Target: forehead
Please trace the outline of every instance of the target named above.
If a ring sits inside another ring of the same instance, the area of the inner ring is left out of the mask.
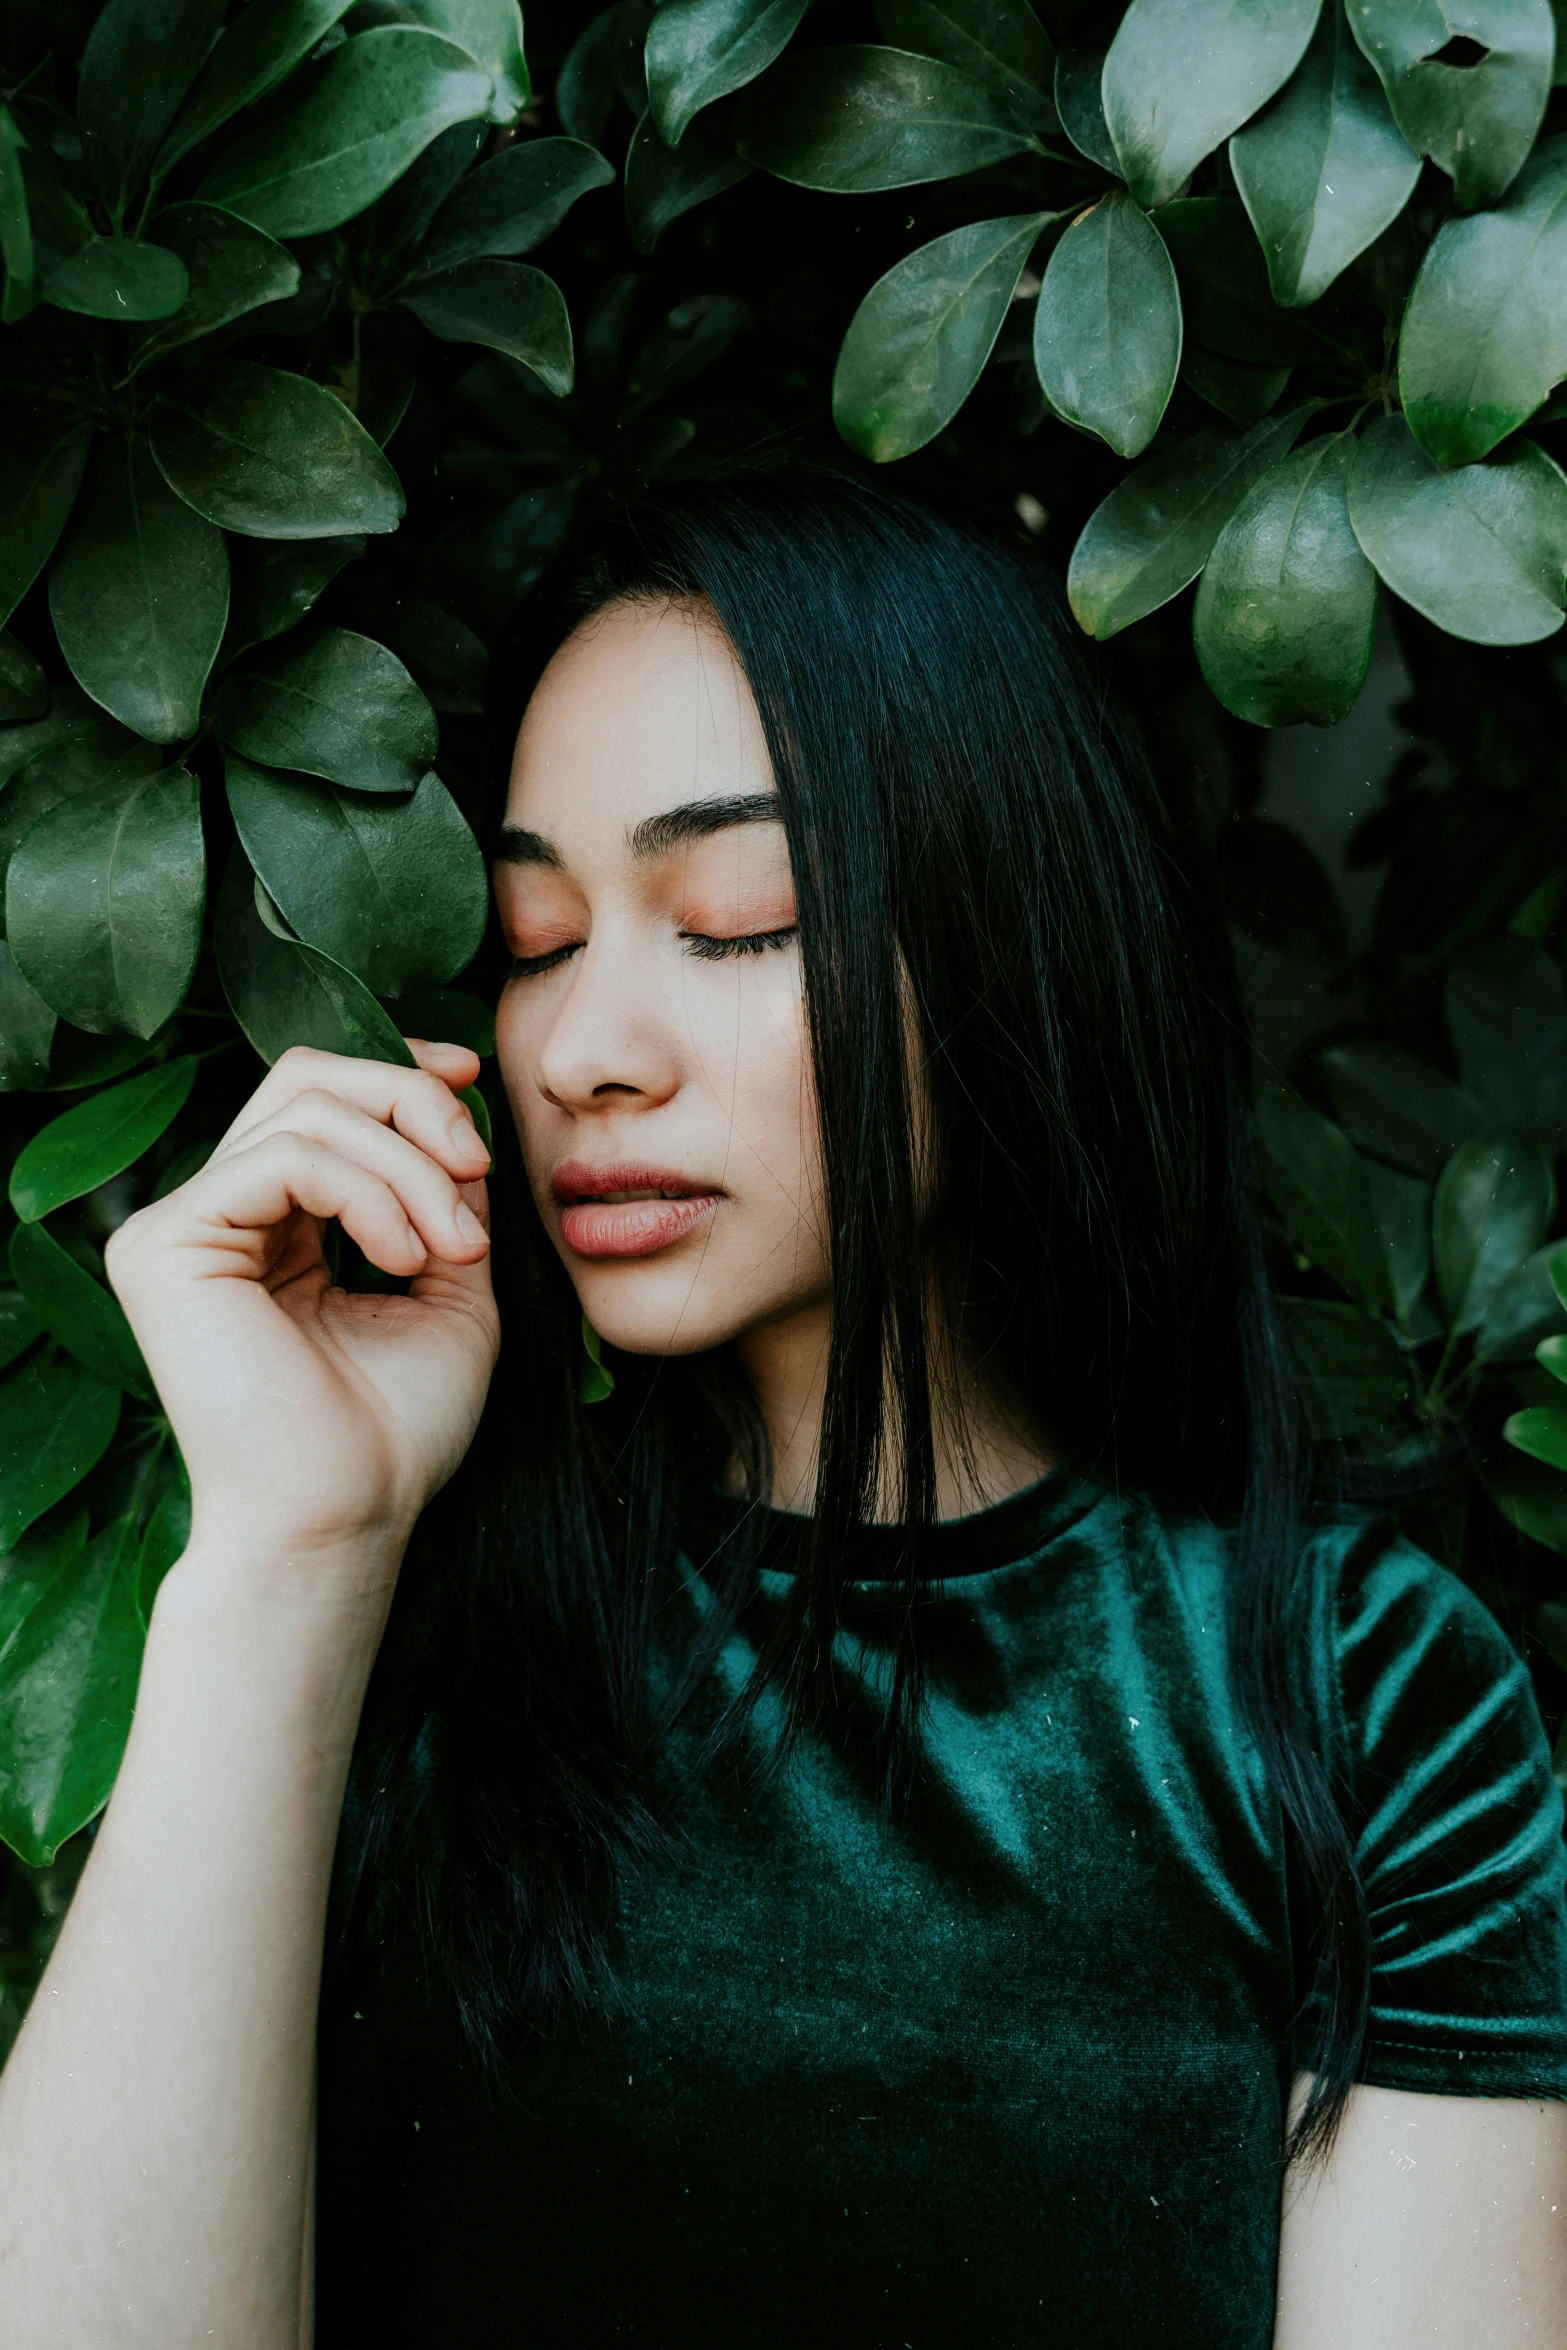
[[[622,836],[651,814],[697,800],[772,791],[772,774],[758,714],[744,673],[716,620],[702,608],[663,603],[613,605],[578,628],[550,662],[524,716],[513,757],[506,820],[569,846],[569,837],[612,830]]]

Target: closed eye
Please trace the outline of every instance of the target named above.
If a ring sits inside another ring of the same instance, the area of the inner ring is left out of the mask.
[[[580,942],[575,942],[537,956],[517,956],[512,959],[509,975],[512,979],[536,976],[563,963],[580,950]]]
[[[700,959],[719,960],[745,955],[758,955],[772,949],[781,949],[797,936],[797,925],[790,925],[779,929],[731,937],[719,937],[690,932],[681,932],[692,954]]]

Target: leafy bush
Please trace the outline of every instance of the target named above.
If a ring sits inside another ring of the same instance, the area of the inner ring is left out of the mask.
[[[1547,1716],[1560,1714],[1567,1660],[1567,1417],[1553,1401],[1567,1351],[1555,1178],[1567,1053],[1559,960],[1564,703],[1549,644],[1567,610],[1567,502],[1555,389],[1567,372],[1567,170],[1551,0],[1473,0],[1462,37],[1427,0],[1055,0],[622,0],[594,16],[541,0],[525,49],[517,0],[8,0],[0,61],[0,870],[0,1085],[11,1095],[9,1288],[0,1293],[0,1833],[20,1862],[0,1906],[0,2033],[11,2030],[81,1851],[118,1766],[150,1603],[187,1523],[181,1467],[99,1253],[116,1220],[196,1167],[267,1061],[295,1040],[402,1059],[405,1030],[489,1044],[495,966],[473,818],[485,786],[484,677],[524,598],[595,500],[717,451],[831,443],[1057,552],[1077,619],[1213,830],[1240,929],[1317,969],[1330,1014],[1258,1107],[1278,1256],[1317,1430],[1381,1473],[1422,1472],[1411,1528],[1533,1631]],[[1305,842],[1260,811],[1260,728],[1342,721],[1366,680],[1382,604],[1411,675],[1406,752],[1348,857],[1384,873],[1370,942],[1349,952],[1335,888]],[[378,1280],[344,1244],[344,1279]]]

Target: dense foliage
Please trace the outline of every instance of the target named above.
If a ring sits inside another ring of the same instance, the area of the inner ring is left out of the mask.
[[[0,40],[0,872],[0,1080],[9,1102],[10,1274],[0,1324],[0,1837],[20,1861],[0,1902],[0,2037],[12,2030],[123,1748],[148,1610],[187,1520],[181,1467],[99,1253],[116,1220],[196,1167],[260,1069],[295,1039],[400,1059],[405,1031],[489,1044],[495,973],[476,836],[491,760],[481,701],[524,597],[598,498],[720,452],[784,445],[888,464],[938,504],[1044,540],[1105,669],[1215,836],[1241,930],[1319,971],[1337,1011],[1259,1100],[1259,1138],[1315,1429],[1401,1489],[1412,1527],[1528,1637],[1553,1726],[1566,1695],[1566,1313],[1556,1181],[1567,1049],[1557,907],[1567,866],[1561,686],[1551,644],[1567,610],[1567,488],[1554,393],[1567,372],[1567,175],[1551,0],[1470,0],[1458,35],[1435,0],[877,0],[624,0],[596,15],[553,1],[522,22],[515,0],[8,0]],[[1408,748],[1348,856],[1384,873],[1370,942],[1349,950],[1333,884],[1302,840],[1259,811],[1262,728],[1343,720],[1366,680],[1382,606],[1409,673]]]

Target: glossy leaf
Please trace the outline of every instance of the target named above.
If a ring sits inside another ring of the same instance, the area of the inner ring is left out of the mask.
[[[431,141],[454,123],[489,113],[492,81],[460,47],[419,25],[382,26],[349,39],[329,56],[290,113],[220,158],[196,192],[202,199],[230,209],[277,238],[318,234],[353,218],[392,185]]]
[[[1061,127],[1078,151],[1119,178],[1121,163],[1104,116],[1102,81],[1106,50],[1090,42],[1083,44],[1069,39],[1057,53],[1054,83],[1054,103]]]
[[[735,152],[733,110],[720,104],[689,127],[678,149],[665,145],[649,115],[641,118],[633,132],[625,162],[625,204],[627,231],[638,252],[651,254],[665,228],[678,218],[749,177],[752,166]]]
[[[443,340],[478,344],[502,351],[530,367],[550,391],[564,397],[572,388],[574,367],[571,331],[564,299],[553,279],[527,263],[489,257],[464,262],[435,275],[420,275],[396,299]]]
[[[118,1300],[64,1249],[42,1223],[19,1223],[11,1239],[10,1258],[11,1272],[29,1307],[45,1330],[106,1385],[128,1390],[148,1403],[156,1399],[149,1372]]]
[[[224,16],[224,0],[109,0],[94,22],[82,60],[77,100],[82,150],[116,226],[150,165],[158,145],[202,65]]]
[[[1535,642],[1560,628],[1567,596],[1567,477],[1532,441],[1519,441],[1483,463],[1442,471],[1421,447],[1401,415],[1378,419],[1365,435],[1349,481],[1349,514],[1362,548],[1388,586],[1438,626],[1473,642],[1495,645]]]
[[[1549,0],[1391,0],[1347,0],[1355,36],[1380,75],[1394,116],[1412,148],[1431,157],[1453,181],[1457,202],[1466,209],[1498,201],[1529,155],[1551,87],[1555,27]],[[1486,52],[1479,60],[1446,60],[1442,54],[1456,36]]]
[[[1358,322],[1346,317],[1341,299],[1308,311],[1280,309],[1272,297],[1265,257],[1244,206],[1231,198],[1198,196],[1164,205],[1153,219],[1175,262],[1188,336],[1209,349],[1250,365],[1342,359]]]
[[[615,180],[614,169],[594,147],[570,138],[546,138],[513,144],[463,179],[439,213],[417,252],[420,276],[487,256],[512,257],[528,252],[550,235],[581,195]]]
[[[62,1016],[86,1031],[151,1037],[179,1005],[189,984],[199,949],[205,887],[205,863],[196,778],[175,765],[149,776],[97,785],[59,804],[30,829],[12,858],[6,882],[7,936],[23,975]]]
[[[1521,1451],[1557,1470],[1567,1471],[1567,1412],[1551,1407],[1530,1407],[1515,1413],[1504,1423],[1503,1433],[1507,1441]]]
[[[649,110],[659,136],[670,147],[678,146],[689,123],[703,108],[753,82],[784,50],[804,15],[808,0],[664,0],[648,28],[645,57]]]
[[[7,944],[0,940],[0,1092],[27,1090],[47,1081],[50,1051],[57,1023],[57,1014],[22,976]]]
[[[1475,1352],[1478,1361],[1525,1362],[1532,1358],[1538,1345],[1567,1331],[1567,1307],[1551,1277],[1552,1260],[1560,1253],[1560,1242],[1537,1249],[1510,1273],[1495,1292],[1478,1329]]]
[[[1255,1114],[1265,1179],[1293,1243],[1355,1300],[1369,1309],[1388,1309],[1394,1302],[1386,1258],[1378,1232],[1363,1163],[1343,1131],[1294,1094],[1268,1085],[1260,1090]]]
[[[400,996],[407,987],[450,980],[472,960],[483,936],[488,904],[487,874],[480,847],[450,795],[434,773],[426,774],[410,798],[393,800],[342,791],[264,770],[231,755],[227,763],[229,800],[246,856],[297,935],[351,970],[377,996]]]
[[[316,539],[394,530],[405,506],[398,477],[374,441],[339,399],[306,377],[247,361],[225,361],[174,379],[153,412],[150,441],[164,476],[189,506],[223,528],[266,539]]]
[[[42,1334],[41,1327],[15,1288],[0,1288],[0,1369],[7,1369],[34,1345]]]
[[[149,1626],[158,1589],[171,1567],[182,1557],[189,1543],[191,1520],[191,1497],[188,1483],[181,1469],[160,1497],[149,1518],[138,1549],[135,1576],[136,1611],[144,1627]]]
[[[1183,351],[1181,377],[1204,401],[1245,430],[1276,408],[1289,383],[1292,370],[1288,367],[1261,367],[1230,359],[1188,343]]]
[[[969,224],[915,250],[879,279],[860,304],[842,345],[833,382],[833,415],[839,431],[852,447],[875,462],[888,462],[923,446],[945,428],[967,399],[989,358],[1024,268],[1049,214],[1027,214]]]
[[[1303,1397],[1311,1433],[1322,1439],[1380,1435],[1395,1425],[1412,1392],[1408,1364],[1385,1324],[1360,1308],[1328,1301],[1288,1299],[1285,1308],[1304,1368]]]
[[[376,1001],[353,975],[319,950],[293,941],[258,912],[257,885],[243,852],[235,852],[219,896],[215,941],[219,972],[228,1002],[250,1042],[269,1065],[296,1043],[351,1056],[415,1065],[401,1036]]]
[[[153,773],[164,763],[159,748],[95,713],[96,723],[70,730],[22,766],[0,798],[0,896],[15,848],[35,823],[63,801],[93,785]]]
[[[510,125],[528,104],[533,91],[524,52],[523,21],[518,0],[402,0],[415,22],[457,43],[491,76],[493,91],[487,115],[492,123]]]
[[[944,60],[986,84],[1035,128],[1048,133],[1058,127],[1054,99],[1055,52],[1029,0],[876,0],[877,23],[885,40],[893,46]]]
[[[1486,1479],[1487,1494],[1502,1516],[1526,1536],[1560,1553],[1567,1553],[1567,1484],[1548,1470],[1509,1461],[1507,1475],[1493,1474]]]
[[[217,207],[195,202],[171,206],[156,217],[157,236],[180,258],[189,275],[189,295],[180,308],[138,341],[132,374],[168,351],[187,344],[268,302],[284,300],[296,293],[301,279],[298,263],[286,249],[247,222]]]
[[[47,278],[44,298],[55,307],[93,317],[128,323],[167,318],[182,306],[189,292],[189,276],[180,256],[161,245],[124,238],[102,237],[89,240]]]
[[[162,179],[184,155],[276,85],[310,53],[352,5],[352,0],[251,0],[221,34],[189,96],[157,154],[154,166],[154,178]]]
[[[1340,1120],[1357,1145],[1431,1181],[1461,1143],[1482,1133],[1488,1122],[1482,1107],[1444,1074],[1398,1048],[1373,1042],[1330,1047],[1318,1061]]]
[[[61,650],[82,687],[114,716],[153,741],[165,743],[192,736],[199,725],[203,691],[222,638],[228,610],[228,560],[221,533],[171,489],[142,435],[106,444],[95,464],[82,509],[49,584],[50,608]]]
[[[739,115],[739,151],[747,160],[794,185],[840,193],[862,193],[947,179],[1040,147],[1039,141],[985,85],[939,61],[888,47],[851,45],[789,53],[747,92]]]
[[[186,1104],[199,1065],[192,1055],[162,1064],[76,1105],[35,1134],[18,1155],[10,1177],[9,1196],[12,1209],[23,1221],[35,1221],[108,1182],[151,1148]]]
[[[4,288],[0,303],[0,323],[17,323],[34,305],[35,250],[22,156],[28,142],[10,108],[0,105],[0,262],[3,266]]]
[[[579,1364],[578,1401],[584,1404],[591,1404],[606,1400],[614,1391],[615,1377],[603,1360],[601,1338],[583,1312],[580,1322],[582,1358]]]
[[[485,1059],[495,1055],[495,1015],[493,1006],[465,991],[443,987],[419,987],[399,994],[397,1014],[407,1036],[463,1045]]]
[[[1477,461],[1533,414],[1567,373],[1567,135],[1544,141],[1497,208],[1443,223],[1425,255],[1404,312],[1399,351],[1399,383],[1410,428],[1437,463],[1448,466]]]
[[[1423,1297],[1432,1265],[1432,1186],[1401,1171],[1373,1162],[1363,1162],[1372,1209],[1387,1268],[1394,1310],[1401,1324],[1408,1325]]]
[[[1102,97],[1106,121],[1127,183],[1140,203],[1151,207],[1169,200],[1200,162],[1280,89],[1298,65],[1314,30],[1321,0],[1178,0],[1132,0],[1111,44],[1103,70]]]
[[[594,146],[602,142],[617,97],[633,75],[627,71],[642,49],[650,22],[649,12],[634,0],[620,0],[590,19],[564,58],[553,92],[554,106],[563,129],[571,136]],[[626,98],[636,115],[646,108],[645,86],[639,98],[634,91]]]
[[[1419,174],[1420,160],[1394,122],[1379,79],[1349,30],[1343,0],[1324,0],[1316,31],[1303,60],[1274,103],[1232,137],[1229,149],[1230,166],[1266,258],[1274,299],[1288,306],[1312,304],[1403,210]]]
[[[74,1487],[100,1459],[114,1436],[120,1413],[120,1395],[73,1360],[45,1352],[27,1358],[0,1383],[0,1553],[11,1549],[28,1527]]]
[[[8,619],[52,553],[75,502],[91,444],[91,428],[83,422],[61,429],[58,422],[37,416],[6,432],[0,448],[0,626]]]
[[[131,1727],[144,1635],[135,1604],[136,1526],[128,1514],[94,1537],[29,1611],[0,1663],[0,1836],[28,1866],[47,1866],[65,1841],[96,1815],[108,1800]]]
[[[1446,1014],[1463,1084],[1492,1125],[1522,1130],[1553,1157],[1560,1139],[1567,1068],[1567,1007],[1560,964],[1542,950],[1520,939],[1507,939],[1471,952],[1449,972],[1446,989]]]
[[[1068,575],[1068,596],[1074,615],[1088,634],[1104,640],[1170,600],[1200,572],[1221,529],[1244,495],[1288,451],[1313,410],[1309,402],[1261,423],[1240,439],[1205,431],[1150,459],[1119,484],[1091,515],[1074,548]]]
[[[50,700],[48,683],[41,665],[19,640],[7,632],[0,631],[0,720],[6,723],[38,719],[47,713]]]
[[[341,570],[364,554],[364,538],[351,535],[299,543],[238,539],[230,549],[231,585],[229,620],[219,658],[221,665],[245,649],[281,634],[300,623]]]
[[[57,1511],[34,1523],[15,1546],[0,1558],[0,1660],[23,1621],[57,1577],[78,1558],[86,1542],[90,1523],[89,1512],[84,1508]]]
[[[1182,314],[1174,267],[1165,244],[1132,197],[1117,188],[1074,222],[1056,242],[1045,273],[1035,315],[1034,358],[1040,381],[1052,409],[1065,420],[1099,436],[1122,458],[1137,457],[1153,438],[1175,385],[1182,348]]]
[[[1215,695],[1232,713],[1259,725],[1336,724],[1353,707],[1369,669],[1376,613],[1376,578],[1350,527],[1345,492],[1356,443],[1350,433],[1320,437],[1282,459],[1242,500],[1217,538],[1199,583],[1194,613],[1194,641],[1204,676]]]
[[[412,791],[437,754],[438,728],[434,712],[404,665],[385,647],[350,630],[326,629],[301,646],[291,642],[270,653],[257,652],[229,674],[215,701],[212,720],[224,741],[250,761],[320,777],[358,791]]]
[[[1451,1328],[1462,1333],[1480,1327],[1505,1280],[1542,1244],[1554,1203],[1554,1185],[1548,1161],[1526,1135],[1502,1132],[1462,1144],[1438,1179],[1433,1212],[1433,1249],[1438,1292]]]

